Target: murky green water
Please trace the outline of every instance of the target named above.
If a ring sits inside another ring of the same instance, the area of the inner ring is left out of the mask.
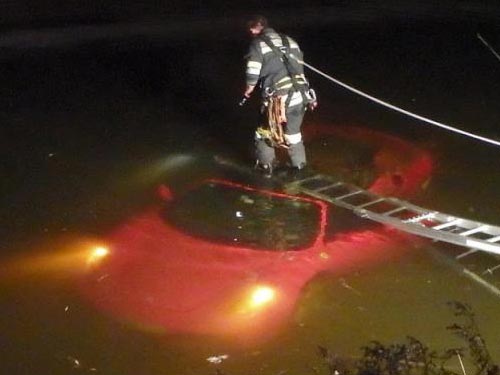
[[[221,153],[250,165],[249,149],[251,108],[240,113],[224,100],[238,102],[237,64],[220,83],[213,77],[222,73],[216,55],[207,60],[174,41],[158,47],[144,43],[140,48],[117,44],[89,46],[63,52],[41,51],[5,62],[2,119],[5,125],[1,145],[7,151],[3,203],[4,210],[0,301],[2,342],[0,349],[2,371],[9,374],[213,374],[219,369],[230,374],[306,374],[327,373],[316,351],[319,344],[352,359],[360,354],[359,348],[372,340],[397,343],[410,334],[437,350],[461,344],[445,327],[455,320],[446,303],[453,299],[471,304],[493,359],[500,362],[500,299],[432,256],[432,249],[442,245],[430,242],[396,261],[354,271],[344,275],[320,274],[306,286],[288,328],[266,342],[244,346],[214,338],[154,334],[129,326],[96,311],[82,299],[73,284],[74,268],[50,264],[50,256],[66,242],[63,238],[98,237],[155,201],[154,188],[159,181],[171,177],[157,162],[174,152]],[[352,37],[358,47],[347,48],[348,30],[342,30],[337,39],[322,47],[319,38],[311,38],[310,57],[332,72],[392,100],[408,103],[411,95],[417,97],[414,109],[438,114],[443,119],[494,136],[499,134],[496,126],[498,93],[490,78],[498,79],[498,65],[483,62],[490,57],[468,41],[462,51],[450,32],[434,42],[456,47],[447,56],[430,49],[411,50],[401,38],[382,42],[369,31],[358,30]],[[453,214],[500,225],[500,164],[499,148],[484,145],[395,116],[318,81],[324,109],[309,120],[374,128],[414,141],[435,155],[436,170],[426,190],[415,199],[418,204]],[[357,170],[352,180],[361,184],[370,180],[370,149],[328,140],[309,143],[310,159],[326,171],[349,177],[349,170]],[[458,83],[468,61],[476,59],[483,75],[480,83],[469,73]],[[211,174],[201,166],[185,171],[180,178],[187,181]],[[234,48],[227,56],[236,60],[243,46],[233,40]],[[218,366],[209,362],[207,357],[228,354]],[[210,92],[221,92],[222,88],[229,88],[224,97],[206,98]],[[405,34],[426,41],[426,31]],[[48,255],[48,261],[35,262],[41,255]],[[464,59],[455,69],[444,69],[460,62],[460,55]],[[179,59],[170,64],[172,50]],[[395,67],[408,66],[418,66],[409,71]],[[324,59],[331,52],[332,60]]]

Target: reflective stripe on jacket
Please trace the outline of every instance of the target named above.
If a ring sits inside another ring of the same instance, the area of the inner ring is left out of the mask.
[[[246,81],[247,85],[256,85],[260,80],[263,96],[266,96],[265,88],[282,91],[278,94],[286,94],[291,88],[291,80],[287,68],[279,56],[267,45],[265,41],[257,36],[251,43],[247,56],[246,73]],[[283,47],[282,36],[271,28],[267,28],[262,31],[271,41],[278,48]],[[291,65],[292,64],[293,70],[299,78],[296,80],[302,84],[307,84],[303,72],[303,66],[293,59],[289,59]],[[300,60],[303,60],[303,55],[296,41],[287,36],[283,36],[287,38],[290,48],[290,53]]]

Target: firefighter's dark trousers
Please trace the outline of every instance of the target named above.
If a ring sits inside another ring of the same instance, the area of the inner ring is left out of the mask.
[[[302,104],[288,108],[286,113],[287,121],[284,131],[285,139],[289,147],[287,150],[290,161],[292,167],[303,168],[306,164],[306,159],[305,148],[302,140],[301,127],[305,111],[305,110]],[[256,133],[255,140],[255,147],[257,162],[261,165],[268,165],[272,166],[275,160],[275,150],[267,139],[260,136],[260,134]]]

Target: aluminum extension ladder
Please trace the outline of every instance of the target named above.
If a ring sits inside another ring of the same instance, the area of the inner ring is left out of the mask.
[[[339,181],[330,176],[318,174],[313,176],[287,183],[284,187],[286,191],[295,194],[302,193],[352,211],[358,216],[391,226],[403,231],[429,238],[435,241],[441,241],[468,248],[459,254],[453,253],[454,265],[460,267],[464,274],[485,287],[500,297],[500,226],[496,226],[465,219],[417,206],[406,201],[391,197],[383,197],[348,183]],[[472,258],[480,256],[482,259],[474,261],[473,267],[470,266]]]

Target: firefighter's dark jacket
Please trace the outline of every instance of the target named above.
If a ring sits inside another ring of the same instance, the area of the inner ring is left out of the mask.
[[[284,94],[290,90],[291,86],[289,70],[299,79],[300,84],[305,84],[306,82],[303,71],[303,66],[293,58],[288,59],[289,63],[289,69],[287,67],[278,54],[274,52],[268,44],[259,35],[253,39],[246,57],[247,61],[246,70],[246,81],[247,85],[256,85],[260,82],[264,96],[266,87],[267,88]],[[283,46],[282,36],[274,30],[270,28],[265,28],[262,33],[269,40],[278,48]],[[289,51],[293,56],[301,61],[303,60],[303,54],[296,41],[287,36],[283,35],[283,38],[287,38],[289,46]]]

